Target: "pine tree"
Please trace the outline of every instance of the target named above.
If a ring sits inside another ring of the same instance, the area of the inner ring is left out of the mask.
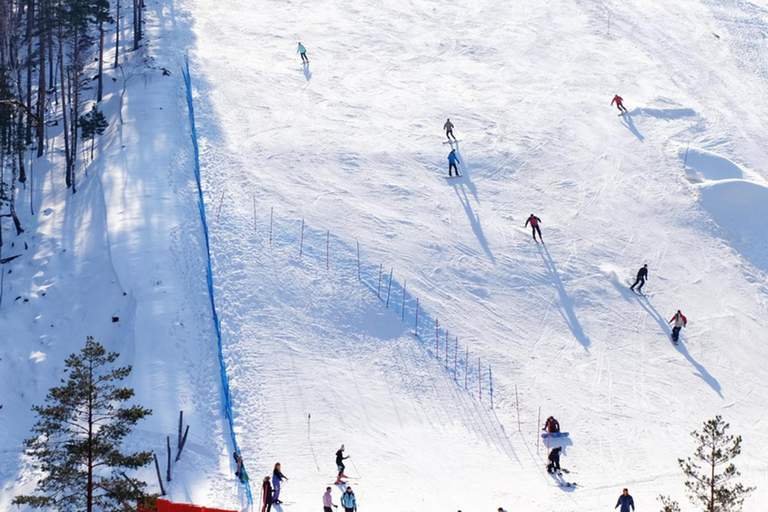
[[[695,431],[690,434],[698,443],[693,458],[678,459],[678,463],[688,479],[685,483],[691,502],[702,504],[704,512],[736,512],[740,510],[745,497],[754,489],[732,481],[740,475],[731,461],[741,453],[741,436],[733,436],[725,433],[729,427],[719,415],[705,423],[702,432]],[[724,465],[726,465],[722,472],[717,470]]]
[[[94,147],[94,143],[96,136],[102,135],[105,130],[109,125],[103,113],[94,105],[89,113],[81,116],[79,122],[81,130],[81,137],[84,141],[91,140],[91,159],[93,159]]]
[[[661,502],[663,506],[660,512],[681,512],[681,510],[678,502],[673,500],[669,497],[664,495],[660,495],[657,499]]]
[[[90,336],[86,344],[79,354],[71,354],[65,363],[68,378],[62,386],[50,388],[44,406],[33,406],[38,418],[33,430],[35,437],[25,441],[30,456],[34,458],[43,475],[36,485],[38,494],[15,496],[13,504],[37,507],[52,507],[63,512],[76,511],[135,511],[137,503],[150,504],[157,496],[144,493],[146,483],[126,475],[125,470],[138,468],[148,465],[152,459],[152,452],[123,453],[120,449],[122,442],[138,421],[150,414],[150,410],[137,405],[127,407],[122,404],[134,396],[133,389],[117,387],[116,383],[126,378],[132,370],[130,366],[114,368],[119,353],[109,353]]]

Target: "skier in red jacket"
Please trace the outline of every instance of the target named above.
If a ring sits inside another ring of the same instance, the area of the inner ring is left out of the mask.
[[[680,330],[687,325],[687,318],[678,310],[668,323],[673,323],[672,336],[673,343],[677,343],[678,341]]]
[[[525,223],[525,228],[530,224],[532,228],[533,239],[536,241],[536,234],[538,231],[539,237],[542,243],[543,241],[539,224],[541,221],[541,219],[537,217],[532,213]]]
[[[611,103],[611,107],[615,103],[620,113],[628,112],[627,111],[627,110],[623,105],[623,98],[616,94],[613,99]]]

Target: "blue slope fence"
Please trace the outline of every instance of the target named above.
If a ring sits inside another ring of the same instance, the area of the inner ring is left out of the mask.
[[[199,205],[200,216],[205,238],[207,261],[207,282],[212,311],[212,317],[214,322],[217,339],[222,388],[224,397],[223,404],[224,413],[229,423],[229,428],[234,452],[239,454],[240,452],[235,433],[233,418],[232,403],[226,364],[223,355],[223,347],[220,320],[217,313],[215,298],[209,239],[209,230],[205,210],[205,205],[201,182],[201,177],[198,140],[195,121],[192,92],[192,88],[188,56],[181,74],[184,76],[191,129],[191,136],[194,149],[195,173],[199,197]],[[253,503],[251,488],[247,480],[245,486],[249,506]]]

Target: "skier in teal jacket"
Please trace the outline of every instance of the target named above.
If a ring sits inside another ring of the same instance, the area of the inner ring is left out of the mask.
[[[342,496],[340,501],[346,512],[356,512],[356,499],[351,487],[348,486],[345,493]]]
[[[302,44],[301,42],[298,42],[298,46],[297,53],[299,53],[301,57],[303,63],[309,63],[308,58],[306,54],[306,49]]]

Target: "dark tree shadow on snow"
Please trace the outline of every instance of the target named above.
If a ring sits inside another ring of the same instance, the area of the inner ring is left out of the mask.
[[[544,264],[559,295],[560,299],[560,304],[559,311],[574,336],[583,346],[587,351],[591,343],[589,339],[584,332],[576,315],[573,309],[574,301],[569,297],[559,276],[559,273],[553,260],[545,244],[541,243],[537,245]]]
[[[305,77],[308,83],[312,79],[312,74],[309,67],[309,62],[304,62],[302,68],[303,66],[303,72]]]
[[[682,332],[678,344],[673,344],[674,348],[687,359],[690,364],[696,369],[695,375],[699,377],[703,380],[723,399],[721,387],[717,379],[712,376],[706,369],[691,356],[683,342]],[[659,324],[660,328],[664,331],[671,344],[671,330],[667,321],[659,313],[650,302],[647,296],[636,295],[636,300],[655,321]]]
[[[639,132],[635,126],[630,113],[628,112],[622,115],[622,124],[626,127],[637,137],[640,142],[644,142],[644,136]]]

